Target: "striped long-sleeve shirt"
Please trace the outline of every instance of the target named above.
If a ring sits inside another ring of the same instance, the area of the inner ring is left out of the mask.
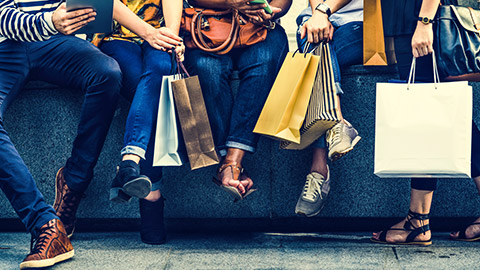
[[[58,33],[53,24],[52,19],[52,14],[62,1],[63,0],[0,0],[0,42],[8,39],[25,42],[43,41]]]

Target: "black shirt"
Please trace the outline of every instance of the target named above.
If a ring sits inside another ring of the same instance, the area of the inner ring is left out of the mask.
[[[411,35],[415,30],[420,9],[421,8],[422,0],[381,0],[383,17],[384,31],[385,36]],[[458,1],[454,0],[441,0],[442,4],[451,4],[456,5]]]

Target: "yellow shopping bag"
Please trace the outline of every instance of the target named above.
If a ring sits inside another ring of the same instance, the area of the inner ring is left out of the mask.
[[[288,141],[296,143],[300,143],[300,129],[304,120],[312,91],[312,89],[320,58],[309,53],[306,54],[294,53],[289,52],[286,57],[282,66],[278,74],[255,127],[254,132],[270,136],[276,139]]]

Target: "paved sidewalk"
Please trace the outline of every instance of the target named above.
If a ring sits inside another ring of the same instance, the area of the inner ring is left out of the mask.
[[[403,246],[388,246],[371,243],[369,239],[369,233],[340,233],[336,234],[310,233],[281,234],[277,233],[201,234],[172,234],[167,244],[160,246],[152,246],[140,243],[138,233],[79,233],[75,235],[74,244],[76,255],[72,260],[57,265],[51,269],[113,269],[117,270],[156,269],[450,269],[480,269],[480,243],[464,243],[449,241],[446,233],[434,234],[434,244],[429,247]],[[28,252],[30,237],[25,233],[0,233],[0,269],[18,269],[19,264]]]

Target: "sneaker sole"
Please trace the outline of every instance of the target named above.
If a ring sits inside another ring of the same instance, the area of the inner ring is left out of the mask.
[[[312,217],[317,215],[321,213],[320,212],[323,210],[324,205],[322,205],[319,210],[313,213],[308,214],[300,210],[295,210],[295,214],[296,214],[307,217]]]
[[[352,150],[353,150],[354,146],[360,141],[361,137],[359,136],[357,136],[352,142],[351,146],[343,151],[341,152],[335,152],[330,155],[329,154],[329,159],[333,162],[337,161],[338,160]]]
[[[57,263],[64,261],[73,257],[74,255],[74,249],[70,251],[56,256],[56,257],[49,259],[33,261],[22,262],[20,265],[20,269],[33,268],[42,268],[52,266]]]
[[[123,185],[123,192],[124,192],[128,195],[139,198],[144,198],[150,193],[152,184],[148,177],[144,176],[141,176],[137,178],[128,182]]]
[[[132,197],[125,193],[122,189],[123,188],[111,188],[110,191],[110,195],[109,200],[114,202],[121,203],[128,203],[131,199]]]

